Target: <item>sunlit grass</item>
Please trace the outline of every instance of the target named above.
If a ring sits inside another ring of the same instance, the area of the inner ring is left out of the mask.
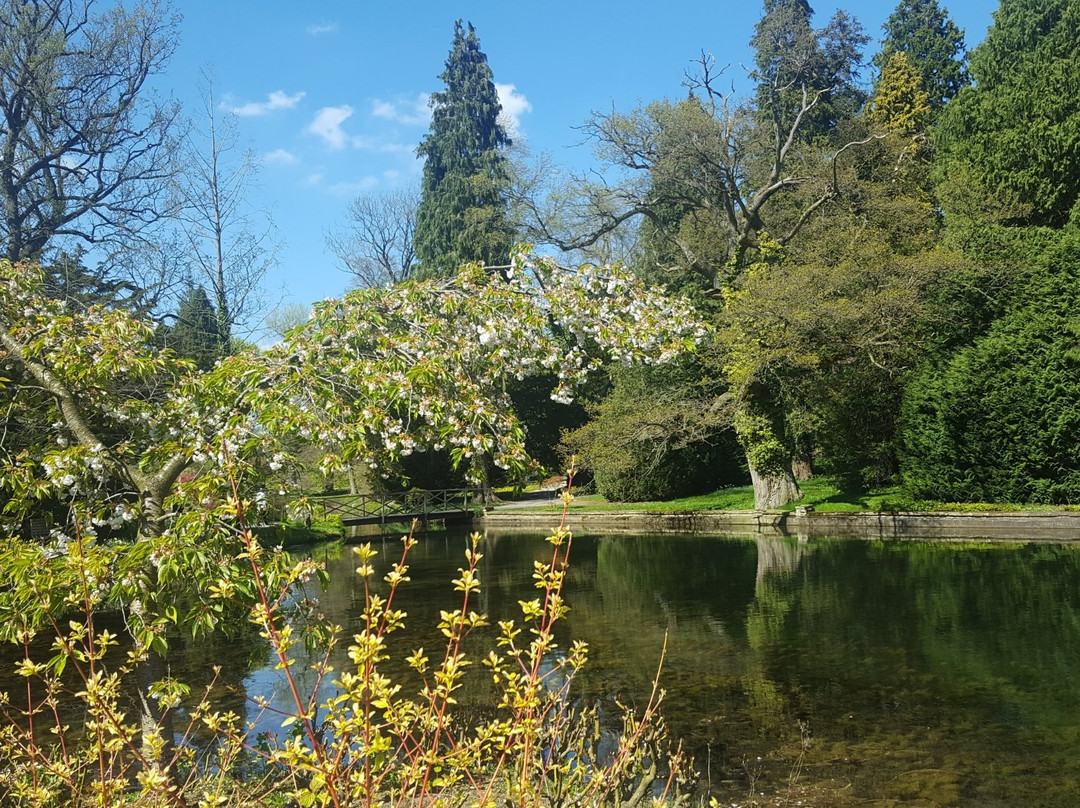
[[[845,491],[837,478],[823,476],[800,482],[804,497],[779,509],[789,512],[800,506],[812,506],[818,512],[902,512],[935,511],[968,513],[987,512],[1018,512],[1077,511],[1080,505],[1032,505],[1005,503],[954,503],[913,499],[900,485],[866,492]],[[632,502],[612,502],[597,494],[577,495],[570,506],[571,511],[611,512],[618,511],[675,512],[754,510],[753,487],[747,485],[721,489],[711,493],[665,501]],[[553,497],[553,503],[527,508],[532,511],[547,511],[562,507]]]

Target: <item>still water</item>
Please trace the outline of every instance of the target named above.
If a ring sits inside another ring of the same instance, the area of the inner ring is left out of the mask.
[[[584,639],[590,646],[590,662],[573,686],[583,697],[645,702],[667,635],[669,648],[660,680],[667,691],[665,713],[673,730],[694,751],[704,785],[728,805],[1080,806],[1080,546],[1018,543],[976,544],[732,538],[668,535],[575,537],[565,595],[571,608],[562,639]],[[421,539],[410,558],[412,582],[399,590],[399,605],[410,614],[405,647],[437,649],[437,612],[457,605],[450,582],[464,562],[465,534],[435,534]],[[481,609],[494,621],[521,616],[517,601],[535,596],[531,578],[533,561],[551,557],[543,536],[489,533],[483,545]],[[240,697],[271,696],[283,686],[263,647],[234,641],[226,646],[202,644],[174,663],[174,673],[197,680],[213,664],[225,664]],[[364,601],[351,551],[315,550],[328,566],[332,588],[318,595],[321,610],[352,632]],[[375,540],[384,568],[400,553],[399,542]],[[483,699],[481,687],[464,698]],[[348,665],[343,648],[336,668]]]

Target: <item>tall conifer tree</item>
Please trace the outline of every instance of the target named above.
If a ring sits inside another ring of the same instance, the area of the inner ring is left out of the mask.
[[[446,90],[432,95],[433,118],[429,132],[416,151],[425,160],[414,241],[423,276],[451,275],[461,264],[475,260],[495,265],[507,262],[514,234],[508,220],[505,192],[509,182],[504,150],[512,143],[499,121],[501,109],[491,70],[473,26],[455,22],[454,40],[441,78]]]
[[[874,59],[875,66],[883,72],[893,54],[900,52],[906,53],[909,64],[916,70],[928,95],[931,108],[935,114],[969,82],[966,66],[966,52],[963,32],[948,15],[947,11],[939,6],[937,0],[902,0],[883,26],[884,36],[881,43],[881,50]]]
[[[757,83],[757,106],[763,117],[787,128],[800,113],[807,97],[812,100],[820,93],[811,110],[803,112],[805,119],[799,127],[801,137],[807,140],[828,132],[839,120],[854,116],[865,100],[865,93],[858,87],[857,78],[863,47],[868,40],[860,23],[842,11],[837,11],[824,28],[816,31],[812,26],[813,10],[806,0],[766,0],[763,16],[755,27],[755,34],[750,43],[755,53],[755,69],[750,75]]]

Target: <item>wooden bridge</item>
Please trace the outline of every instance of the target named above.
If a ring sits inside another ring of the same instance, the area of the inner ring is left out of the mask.
[[[419,521],[423,523],[438,520],[449,522],[470,521],[474,514],[473,502],[477,497],[477,489],[414,490],[395,494],[348,494],[311,497],[309,501],[322,507],[327,515],[339,515],[346,526]]]

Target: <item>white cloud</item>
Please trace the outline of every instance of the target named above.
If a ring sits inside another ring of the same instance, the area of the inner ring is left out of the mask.
[[[342,123],[353,115],[353,108],[347,105],[336,107],[325,107],[319,110],[313,120],[304,131],[322,138],[332,149],[342,149],[350,142],[350,138],[341,127]]]
[[[324,177],[324,173],[312,173],[307,176],[304,181],[305,185],[313,187],[321,184]]]
[[[250,102],[239,105],[222,104],[227,110],[241,117],[261,116],[280,109],[290,109],[294,107],[305,97],[306,93],[299,92],[291,96],[282,91],[274,91],[269,94],[267,100],[262,102]]]
[[[298,158],[290,152],[281,148],[279,148],[264,154],[262,158],[263,162],[267,164],[286,165],[296,164]]]
[[[501,122],[511,138],[516,138],[520,136],[520,119],[522,115],[532,111],[532,105],[523,94],[518,93],[514,84],[505,84],[495,83],[496,89],[502,109]]]
[[[316,36],[336,32],[339,28],[338,22],[323,22],[321,23],[309,25],[306,30],[309,35]]]
[[[335,195],[346,196],[353,196],[370,190],[379,184],[379,180],[375,177],[371,176],[367,176],[358,181],[335,183],[327,188],[328,192]]]
[[[372,116],[408,125],[427,125],[431,119],[431,110],[429,104],[430,95],[426,93],[420,93],[413,99],[393,101],[388,101],[377,99],[373,102]]]

